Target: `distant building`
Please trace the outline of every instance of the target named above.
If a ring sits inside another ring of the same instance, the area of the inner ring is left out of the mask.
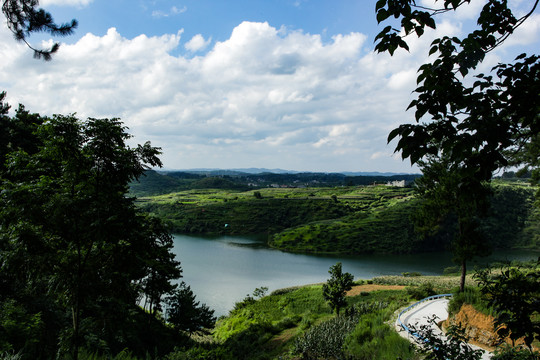
[[[405,180],[401,180],[399,181],[388,181],[386,185],[386,186],[399,187],[405,187]]]

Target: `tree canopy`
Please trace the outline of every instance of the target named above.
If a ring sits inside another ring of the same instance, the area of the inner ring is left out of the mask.
[[[428,155],[439,156],[444,153],[454,168],[459,168],[465,177],[479,182],[491,179],[493,172],[510,164],[538,167],[538,160],[527,151],[536,146],[540,129],[540,57],[536,55],[517,54],[514,63],[500,64],[492,69],[492,74],[474,74],[474,81],[465,81],[490,52],[507,40],[535,11],[539,1],[531,1],[530,11],[521,17],[516,17],[506,0],[489,0],[478,15],[476,29],[461,38],[446,36],[433,41],[429,53],[436,59],[421,66],[417,80],[418,86],[415,91],[417,98],[410,103],[409,108],[415,110],[416,124],[403,124],[389,134],[388,141],[399,138],[395,151],[401,151],[404,159],[409,158],[412,164]],[[426,27],[435,28],[437,15],[469,5],[470,0],[440,0],[441,8],[427,8],[416,4],[415,0],[379,0],[376,4],[377,19],[380,24],[392,17],[402,20],[400,30],[387,25],[376,37],[376,50],[380,52],[387,51],[392,54],[400,47],[408,50],[406,37],[415,33],[418,37],[423,35]],[[420,122],[430,117],[430,122]]]
[[[141,355],[154,348],[162,352],[170,343],[158,338],[174,337],[158,315],[165,297],[179,293],[175,281],[181,277],[180,263],[172,252],[173,239],[159,219],[144,214],[135,206],[135,199],[128,196],[129,183],[140,176],[149,166],[160,166],[159,150],[148,143],[132,148],[125,143],[130,136],[119,119],[88,119],[82,122],[73,115],[46,117],[30,113],[21,105],[12,117],[7,115],[8,106],[0,100],[0,132],[3,136],[0,148],[0,305],[3,315],[0,319],[0,351],[11,350],[20,351],[30,358],[53,358],[52,354],[69,355],[76,359],[81,349],[92,351],[115,353],[127,347],[142,351]],[[182,310],[197,315],[199,309],[194,302],[182,304]],[[179,304],[173,304],[168,310],[177,313]],[[174,326],[189,326],[178,319]]]
[[[7,26],[14,35],[15,39],[24,43],[33,50],[35,59],[43,59],[47,61],[51,60],[51,56],[59,50],[59,43],[55,43],[48,49],[38,49],[32,46],[28,41],[29,36],[33,33],[46,32],[54,36],[64,36],[71,35],[78,25],[77,21],[74,19],[69,23],[59,25],[55,23],[50,13],[39,7],[39,0],[3,0],[2,7],[2,12],[6,18],[7,22]]]
[[[414,164],[420,164],[424,173],[420,192],[424,199],[438,206],[446,206],[448,211],[424,212],[428,222],[441,221],[441,215],[452,213],[457,217],[458,231],[453,243],[454,258],[462,264],[462,290],[467,260],[486,252],[484,246],[478,242],[476,218],[484,213],[489,195],[486,185],[497,170],[510,166],[522,166],[535,174],[534,179],[539,179],[538,140],[540,129],[540,57],[536,55],[517,54],[513,63],[495,65],[490,74],[474,73],[478,66],[488,54],[507,40],[535,11],[539,1],[532,1],[528,12],[521,17],[515,15],[506,0],[488,0],[477,16],[477,28],[462,37],[446,35],[431,42],[429,53],[435,60],[423,64],[418,71],[416,96],[407,109],[414,109],[416,123],[401,125],[389,133],[388,140],[399,139],[395,150]],[[376,4],[376,16],[379,23],[397,19],[401,21],[400,29],[387,25],[376,37],[376,51],[394,53],[398,48],[409,49],[406,37],[415,34],[419,37],[423,36],[426,28],[436,28],[438,15],[469,5],[470,0],[434,0],[440,8],[429,8],[416,4],[416,0],[379,0]]]
[[[353,275],[347,272],[343,273],[342,270],[342,266],[341,262],[339,262],[332,266],[328,272],[332,275],[325,285],[323,283],[323,297],[329,304],[332,310],[336,312],[339,315],[341,309],[347,305],[346,296],[346,292],[352,289],[353,281]]]

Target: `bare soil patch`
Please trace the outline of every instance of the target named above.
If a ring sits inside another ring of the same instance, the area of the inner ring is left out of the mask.
[[[405,289],[406,286],[400,285],[385,285],[369,284],[365,284],[367,285],[362,285],[354,286],[351,290],[346,293],[346,296],[353,296],[360,295],[360,293],[365,292],[369,292],[381,290],[401,290]]]

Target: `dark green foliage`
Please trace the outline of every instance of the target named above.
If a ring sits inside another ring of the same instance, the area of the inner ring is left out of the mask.
[[[533,242],[535,237],[540,237],[540,228],[535,230],[534,226],[540,226],[540,223],[534,219],[534,214],[536,210],[533,205],[534,199],[534,189],[515,186],[496,185],[492,187],[492,192],[489,209],[486,216],[480,220],[480,230],[489,241],[490,246],[494,248],[508,248],[510,244],[525,244]]]
[[[456,326],[450,326],[446,333],[446,338],[433,333],[433,324],[436,324],[436,316],[428,320],[430,325],[423,325],[418,328],[410,326],[411,330],[416,333],[422,338],[425,346],[419,349],[425,356],[425,360],[444,360],[451,359],[474,360],[480,360],[482,357],[483,350],[479,349],[474,350],[468,343],[468,339],[465,334],[464,330]]]
[[[142,196],[148,196],[164,194],[176,191],[182,190],[182,183],[175,178],[168,176],[164,176],[153,170],[146,170],[139,179],[130,183],[130,193],[137,197]]]
[[[456,218],[457,228],[452,241],[454,260],[462,266],[462,281],[460,289],[464,290],[467,261],[486,253],[487,247],[481,236],[479,220],[486,212],[489,194],[486,183],[490,181],[494,172],[511,164],[515,166],[521,165],[538,170],[540,121],[540,56],[519,54],[512,64],[499,64],[491,70],[497,76],[477,74],[474,81],[467,81],[467,75],[476,69],[488,53],[501,44],[532,15],[538,4],[538,0],[531,2],[531,11],[518,20],[510,9],[506,0],[493,0],[486,3],[478,15],[478,28],[461,38],[444,36],[432,42],[428,55],[435,55],[435,61],[420,66],[416,91],[417,96],[407,108],[414,108],[417,124],[403,124],[389,133],[388,141],[399,138],[396,149],[413,164],[420,163],[424,176],[422,197],[428,200],[429,209],[423,212],[421,217],[426,228],[435,227],[442,217],[451,214]],[[411,34],[422,36],[426,27],[436,28],[435,15],[469,5],[470,1],[444,0],[442,8],[428,11],[413,0],[397,1],[379,0],[376,5],[377,19],[379,23],[393,17],[401,20],[401,29],[386,26],[376,37],[376,51],[392,53],[399,47],[409,49],[404,37]]]
[[[325,199],[319,199],[308,202],[302,199],[265,198],[259,199],[252,197],[253,200],[239,199],[234,201],[218,202],[203,205],[179,203],[158,204],[152,203],[141,203],[141,208],[159,217],[169,223],[171,230],[178,233],[211,234],[250,234],[271,233],[308,222],[343,216],[351,211],[345,205],[337,204]]]
[[[345,309],[344,313],[321,323],[311,327],[302,335],[295,340],[293,347],[293,352],[300,355],[305,359],[324,359],[333,358],[337,359],[346,358],[342,348],[347,337],[357,326],[359,319],[366,314],[379,311],[387,307],[388,303],[378,302],[370,302],[368,303],[361,303],[355,304]]]
[[[185,349],[180,350],[176,350],[165,357],[165,360],[236,360],[230,350],[222,346],[210,345],[198,345],[200,346],[195,346]]]
[[[466,287],[463,292],[455,292],[448,305],[448,311],[450,315],[457,314],[460,310],[463,304],[468,304],[472,305],[475,309],[487,315],[494,315],[494,309],[489,306],[486,300],[482,295],[480,289],[477,287]]]
[[[301,355],[303,359],[344,359],[342,348],[344,342],[347,336],[356,326],[360,315],[353,316],[349,316],[345,314],[330,319],[312,327],[295,341],[293,349],[294,353]]]
[[[525,222],[525,227],[521,234],[521,238],[517,246],[533,249],[540,249],[540,207],[537,207],[531,210],[529,216]],[[538,193],[536,194],[537,198],[539,198]]]
[[[229,179],[218,177],[206,177],[192,183],[190,188],[197,189],[223,189],[232,190],[245,191],[249,189],[249,187],[245,185],[239,184]]]
[[[433,285],[430,283],[424,283],[424,284],[417,286],[412,286],[407,288],[406,290],[408,295],[412,297],[412,298],[416,300],[420,300],[436,294],[436,292],[434,289]]]
[[[479,282],[482,294],[486,297],[488,305],[496,310],[495,321],[498,336],[502,338],[508,337],[514,342],[522,337],[526,345],[530,350],[533,341],[540,340],[540,267],[538,263],[535,267],[522,269],[508,266],[502,269],[500,274],[491,274],[490,269],[479,271],[475,276]]]
[[[540,354],[538,351],[532,352],[526,349],[517,348],[515,347],[510,347],[508,346],[501,349],[500,348],[495,351],[495,355],[490,358],[493,360],[540,360]]]
[[[285,250],[291,251],[358,254],[373,253],[407,253],[444,248],[444,245],[432,245],[422,239],[415,233],[413,223],[410,218],[417,204],[415,200],[398,202],[393,205],[371,211],[359,212],[332,222],[320,222],[289,229],[274,235],[269,243],[274,247]]]
[[[415,277],[422,276],[422,274],[418,272],[404,272],[403,271],[402,276],[407,277]]]
[[[345,307],[347,303],[345,296],[347,291],[352,290],[353,280],[354,278],[352,274],[346,272],[342,273],[342,265],[340,261],[338,263],[330,267],[329,273],[331,274],[331,278],[327,280],[327,283],[323,285],[322,289],[324,298],[329,304],[332,310],[336,312],[338,316],[341,309]]]
[[[54,36],[66,36],[72,34],[74,30],[78,25],[76,20],[72,20],[70,24],[65,24],[59,25],[55,24],[50,13],[47,12],[43,9],[37,8],[38,4],[38,0],[3,0],[2,12],[5,16],[9,30],[13,33],[16,40],[26,43],[34,52],[34,57],[38,59],[42,58],[47,61],[51,59],[52,54],[58,50],[60,44],[56,43],[49,49],[36,49],[29,45],[27,38],[33,33],[47,32]]]
[[[411,343],[407,340],[403,338],[386,323],[389,316],[388,311],[380,310],[361,316],[353,331],[347,337],[344,343],[343,350],[346,359],[360,359],[364,360],[385,359],[411,359],[416,358],[414,349]]]
[[[489,206],[488,198],[491,194],[491,189],[484,182],[470,181],[460,168],[456,168],[446,157],[429,156],[426,161],[419,161],[423,174],[417,181],[417,191],[422,200],[415,216],[415,223],[417,230],[423,233],[432,234],[440,231],[441,223],[450,224],[451,236],[450,245],[453,255],[453,260],[456,264],[461,265],[461,278],[460,291],[464,291],[467,263],[476,257],[489,255],[490,249],[486,239],[480,228],[481,219],[485,217]]]
[[[167,322],[175,328],[175,329],[185,331],[189,333],[208,333],[215,323],[214,310],[209,309],[206,305],[195,301],[195,296],[190,287],[183,280],[178,287],[165,299],[167,319]]]
[[[129,137],[119,119],[92,119],[82,122],[72,116],[58,116],[43,118],[36,114],[29,114],[21,105],[13,118],[0,113],[0,132],[5,139],[0,148],[0,305],[0,351],[20,351],[23,359],[77,358],[83,350],[93,354],[116,354],[127,348],[137,356],[143,356],[147,353],[162,355],[171,350],[175,341],[179,345],[184,339],[165,324],[159,316],[163,297],[175,289],[171,281],[180,277],[181,269],[172,252],[172,239],[159,220],[140,212],[132,198],[126,197],[129,182],[141,175],[148,166],[159,166],[159,150],[146,144],[132,149],[125,144]]]
[[[426,155],[448,154],[452,164],[459,165],[472,183],[476,177],[478,182],[489,180],[493,171],[508,164],[514,149],[529,143],[538,135],[538,95],[540,62],[537,56],[528,57],[524,54],[517,56],[514,64],[501,64],[493,69],[497,77],[478,74],[472,87],[466,87],[463,79],[482,62],[486,54],[504,42],[533,13],[539,1],[531,1],[531,12],[517,20],[505,0],[488,1],[478,15],[478,28],[461,38],[448,36],[433,41],[429,54],[436,55],[435,61],[420,66],[416,92],[419,96],[408,106],[415,109],[415,116],[418,124],[401,126],[390,133],[389,140],[400,137],[396,150],[402,150],[403,158],[410,158],[413,164]],[[467,5],[469,1],[444,1],[444,7],[429,12],[416,6],[414,1],[382,1],[377,2],[376,9],[378,22],[386,21],[391,15],[401,20],[401,30],[388,26],[376,38],[376,50],[393,52],[399,47],[408,48],[400,33],[403,29],[405,36],[414,33],[421,37],[426,26],[435,28],[435,15]],[[433,122],[419,123],[424,116],[430,117]]]

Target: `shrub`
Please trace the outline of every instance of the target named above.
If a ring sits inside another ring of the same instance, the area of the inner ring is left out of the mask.
[[[177,350],[174,352],[169,354],[165,359],[168,360],[233,360],[234,358],[231,352],[227,349],[221,346],[210,347],[199,346],[184,350]]]
[[[508,346],[501,349],[495,351],[495,355],[490,358],[493,360],[536,360],[540,359],[540,352],[532,352],[526,349],[514,348]]]
[[[415,277],[422,276],[422,274],[418,272],[404,272],[403,271],[402,276],[407,277]]]
[[[459,312],[463,304],[468,304],[472,305],[475,309],[487,315],[494,315],[494,310],[488,306],[487,302],[483,299],[479,288],[475,287],[466,287],[463,292],[455,292],[449,303],[448,308],[449,314],[455,314]]]
[[[367,360],[384,359],[409,359],[413,357],[414,353],[411,343],[402,337],[385,323],[385,317],[382,312],[374,312],[366,315],[360,318],[360,322],[356,326],[354,330],[346,338],[343,348],[347,359],[363,359]]]
[[[436,294],[432,284],[430,283],[426,283],[419,286],[408,287],[406,290],[408,295],[412,297],[413,299],[420,300],[422,299]]]
[[[353,283],[353,275],[347,272],[343,273],[342,270],[342,265],[340,261],[338,263],[330,267],[329,273],[331,274],[331,278],[323,286],[323,297],[329,304],[332,310],[336,311],[337,315],[339,315],[341,309],[347,305],[346,297],[346,291],[351,290]]]
[[[302,336],[296,339],[293,349],[295,353],[300,354],[305,358],[323,358],[325,359],[334,358],[338,359],[342,357],[342,347],[347,334],[353,330],[358,320],[357,316],[346,316],[340,315],[311,328]]]
[[[452,267],[448,267],[444,268],[443,273],[445,275],[452,275],[459,274],[460,272],[460,267],[458,266],[450,266]]]

